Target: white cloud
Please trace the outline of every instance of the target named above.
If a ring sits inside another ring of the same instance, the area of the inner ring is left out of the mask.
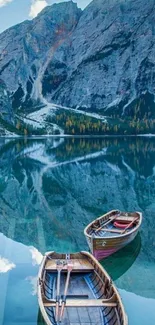
[[[0,273],[5,273],[16,267],[17,266],[13,263],[8,261],[7,259],[3,258],[0,256]]]
[[[37,281],[38,277],[36,276],[37,277],[30,276],[25,279],[28,281],[29,281],[32,287],[32,293],[31,291],[32,296],[38,295],[37,294]]]
[[[0,0],[0,7],[2,7],[13,1],[14,0]]]
[[[30,18],[35,18],[41,10],[43,10],[48,4],[46,0],[31,0],[32,2],[29,15]]]
[[[32,255],[32,257],[33,265],[37,265],[41,264],[43,256],[37,249],[32,246],[31,248],[30,246],[30,251]]]

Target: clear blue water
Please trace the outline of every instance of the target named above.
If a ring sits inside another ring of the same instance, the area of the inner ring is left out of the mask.
[[[112,277],[120,291],[128,316],[130,325],[155,325],[155,319],[155,138],[125,138],[87,139],[60,139],[16,140],[0,139],[0,325],[11,325],[15,324],[26,325],[37,325],[41,324],[36,294],[36,282],[39,265],[44,251],[55,250],[59,252],[66,252],[84,250],[88,249],[83,233],[84,227],[92,220],[109,210],[116,209],[131,211],[143,211],[143,223],[139,234],[132,243],[116,254],[102,261],[103,265]]]

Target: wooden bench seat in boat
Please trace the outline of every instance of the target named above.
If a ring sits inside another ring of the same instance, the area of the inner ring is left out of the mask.
[[[124,216],[120,215],[122,216],[117,216],[115,219],[115,221],[131,221],[132,222],[135,217],[136,216]],[[110,217],[109,220],[113,220],[113,217]]]
[[[75,307],[73,308],[82,307],[116,307],[117,305],[117,303],[113,302],[108,302],[107,299],[87,299],[89,300],[83,299],[67,299],[66,302],[65,306],[68,307]],[[44,303],[44,307],[55,307],[56,303],[56,301],[52,300]],[[61,300],[59,303],[59,306],[61,306],[62,302]]]
[[[94,270],[94,268],[90,262],[89,264],[89,261],[82,259],[75,259],[73,260],[72,261],[73,268],[72,272],[74,273],[75,272],[90,272]],[[57,268],[57,260],[53,260],[55,259],[51,260],[48,260],[46,264],[45,269],[47,271],[55,271]],[[67,269],[67,264],[63,266],[63,271],[66,271]],[[60,261],[63,262],[63,260]]]
[[[122,234],[122,230],[117,229],[103,228],[99,231],[106,232],[117,233]]]

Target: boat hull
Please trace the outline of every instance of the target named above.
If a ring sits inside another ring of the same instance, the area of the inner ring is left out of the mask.
[[[135,238],[138,232],[138,230],[133,233],[127,236],[117,237],[118,238],[113,237],[109,238],[92,238],[90,239],[87,235],[86,237],[89,247],[93,255],[97,260],[101,260],[113,254],[127,245]]]

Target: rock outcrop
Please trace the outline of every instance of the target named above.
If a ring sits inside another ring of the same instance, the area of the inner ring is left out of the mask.
[[[72,47],[71,63],[69,64],[70,70],[66,83],[61,86],[54,96],[57,101],[62,104],[64,101],[68,106],[81,107],[87,107],[93,109],[121,106],[127,105],[142,94],[147,91],[154,94],[155,88],[155,63],[154,59],[155,45],[154,20],[155,14],[155,5],[154,1],[145,2],[141,0],[133,1],[112,0],[108,1],[97,0],[92,2],[84,12],[74,33]]]
[[[26,21],[7,30],[0,35],[0,77],[6,84],[8,89],[12,95],[12,105],[14,109],[21,107],[26,109],[29,106],[36,105],[44,100],[42,96],[42,81],[47,66],[53,59],[54,54],[57,49],[72,33],[78,22],[81,12],[77,5],[72,2],[68,2],[47,7],[32,21]]]
[[[12,108],[10,101],[9,92],[8,94],[7,88],[4,82],[0,79],[0,119],[1,119],[9,123],[13,123],[13,116],[14,116]]]
[[[28,106],[34,106],[41,103],[53,102],[65,106],[76,108],[84,108],[94,111],[102,108],[108,116],[115,109],[121,114],[129,114],[133,103],[142,96],[151,94],[151,104],[154,110],[155,76],[155,61],[154,57],[155,49],[155,1],[135,0],[94,0],[83,12],[71,1],[47,7],[32,21],[27,21],[9,29],[0,35],[0,77],[6,84],[8,89],[12,94],[12,104],[14,109],[21,107],[26,110]]]

